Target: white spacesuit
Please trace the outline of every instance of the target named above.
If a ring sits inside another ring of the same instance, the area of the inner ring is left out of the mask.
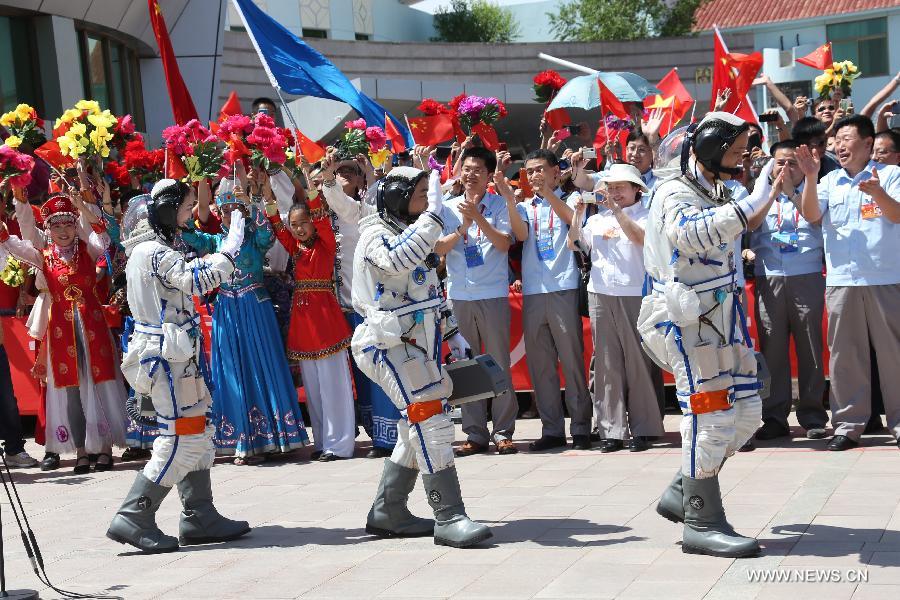
[[[239,250],[243,236],[243,215],[237,210],[232,216],[232,226],[220,252],[190,261],[171,246],[177,231],[175,215],[187,191],[187,186],[165,178],[154,186],[152,196],[133,199],[123,222],[123,235],[128,261],[126,269],[128,302],[135,323],[122,364],[122,371],[137,397],[150,397],[161,435],[154,441],[152,457],[138,475],[125,501],[111,523],[107,536],[116,541],[130,544],[149,553],[177,550],[179,541],[184,545],[230,540],[248,533],[247,522],[224,519],[213,507],[209,472],[215,456],[212,438],[215,428],[207,419],[211,401],[208,385],[208,371],[202,347],[199,317],[194,304],[194,297],[211,292],[230,276],[234,268],[233,258]],[[155,512],[173,485],[177,485],[184,506],[179,527],[179,540],[163,534],[155,524]]]
[[[737,535],[725,519],[717,477],[724,460],[749,440],[759,425],[761,414],[757,365],[736,280],[736,271],[740,266],[740,255],[735,255],[733,242],[746,230],[748,220],[764,205],[770,190],[771,163],[759,180],[753,194],[735,203],[720,180],[736,173],[748,128],[745,122],[729,113],[708,113],[687,141],[682,160],[682,175],[659,184],[653,199],[644,244],[644,262],[652,287],[644,299],[637,324],[645,350],[661,366],[674,374],[678,401],[684,415],[681,426],[682,469],[660,501],[658,512],[673,521],[685,521],[683,551],[724,556],[747,556],[760,552],[756,540]]]
[[[361,370],[382,387],[404,417],[398,422],[398,441],[391,457],[386,459],[383,477],[366,526],[368,532],[383,536],[415,536],[434,535],[435,543],[460,547],[472,545],[491,537],[490,529],[467,518],[453,461],[454,430],[445,401],[452,393],[452,382],[441,366],[442,339],[447,338],[453,352],[460,356],[468,347],[459,332],[443,331],[442,323],[449,317],[436,271],[437,261],[432,249],[442,233],[440,183],[436,172],[430,176],[427,211],[410,214],[416,188],[426,173],[409,167],[399,167],[379,183],[377,203],[379,211],[360,220],[360,237],[355,256],[352,296],[354,309],[366,319],[356,330],[352,343],[352,352]],[[420,470],[435,521],[415,518],[405,506]]]

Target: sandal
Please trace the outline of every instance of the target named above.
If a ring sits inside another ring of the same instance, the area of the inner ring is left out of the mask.
[[[265,461],[267,459],[263,456],[257,455],[250,455],[252,456],[238,457],[234,458],[234,464],[238,466],[246,466],[259,464]]]
[[[97,456],[97,462],[95,462],[94,469],[95,472],[104,472],[112,470],[113,466],[113,459],[110,453],[98,453]],[[107,461],[101,462],[98,460],[102,457],[106,457]]]
[[[76,463],[73,469],[73,473],[78,475],[85,474],[89,473],[91,468],[89,456],[82,456],[76,458]]]

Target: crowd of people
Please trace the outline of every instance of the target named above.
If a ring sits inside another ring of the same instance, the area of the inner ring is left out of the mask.
[[[654,287],[645,267],[645,235],[662,226],[653,220],[654,193],[680,163],[658,134],[659,119],[654,115],[637,120],[622,148],[608,142],[594,161],[587,124],[576,126],[567,142],[547,134],[523,157],[487,149],[475,135],[453,144],[442,180],[441,232],[434,244],[439,282],[413,270],[413,281],[451,305],[458,333],[447,342],[458,357],[470,350],[491,354],[510,380],[507,393],[462,405],[463,443],[455,448],[457,458],[495,450],[502,456],[520,451],[514,440],[520,406],[510,378],[510,293],[521,293],[525,354],[542,435],[527,446],[534,453],[568,446],[564,416],[568,415],[572,448],[643,452],[664,434],[665,397],[662,374],[638,331],[643,299]],[[370,459],[392,455],[405,419],[353,340],[355,332],[378,317],[355,300],[361,257],[357,251],[366,218],[378,212],[379,193],[397,181],[411,187],[437,165],[434,147],[418,146],[382,166],[338,142],[317,162],[265,169],[236,160],[231,174],[179,186],[194,199],[190,215],[171,214],[178,233],[170,242],[187,256],[211,256],[234,244],[234,225],[244,229],[239,248],[231,248],[235,271],[214,286],[200,281],[211,274],[195,270],[196,288],[209,287],[203,306],[212,316],[208,369],[216,454],[233,457],[235,464],[254,464],[309,444],[297,389],[303,389],[315,461],[352,458],[360,427],[372,440]],[[882,403],[891,435],[900,440],[900,380],[889,362],[900,353],[900,326],[890,316],[900,305],[900,166],[900,131],[887,126],[898,104],[889,100],[900,82],[900,74],[858,113],[840,96],[788,99],[778,91],[771,132],[754,124],[741,155],[742,168],[726,184],[733,201],[765,192],[765,209],[750,217],[738,242],[720,241],[720,249],[735,265],[739,290],[752,278],[755,307],[752,317],[771,380],[756,440],[789,436],[788,418],[793,404],[789,346],[793,341],[798,365],[797,419],[809,439],[826,438],[829,413],[833,435],[826,448],[841,451],[858,445],[861,434],[883,428],[879,415]],[[115,448],[128,447],[121,460],[146,460],[162,426],[131,381],[150,367],[127,344],[144,325],[132,316],[127,286],[149,283],[146,273],[126,278],[132,259],[125,235],[129,205],[152,198],[160,182],[108,177],[100,164],[79,159],[75,168],[60,173],[36,157],[31,186],[5,186],[1,253],[23,265],[27,276],[17,285],[0,284],[3,315],[29,314],[29,334],[40,342],[34,371],[45,391],[36,439],[46,446],[40,469],[58,469],[61,455],[75,455],[74,473],[113,469]],[[5,352],[0,345],[0,388],[7,464],[35,468],[39,462],[26,453]],[[584,369],[583,317],[590,320],[594,351],[589,371]],[[275,102],[262,97],[253,102],[253,114],[277,115]],[[375,300],[399,292],[379,283],[371,291]],[[828,394],[823,317],[827,318]],[[711,348],[723,334],[710,324]],[[424,383],[437,360],[416,376]],[[398,332],[409,344],[429,343]]]

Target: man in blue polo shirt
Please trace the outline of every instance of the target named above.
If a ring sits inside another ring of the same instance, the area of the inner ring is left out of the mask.
[[[853,114],[835,124],[835,152],[842,168],[831,172],[818,182],[819,157],[803,145],[797,152],[799,164],[806,178],[802,198],[802,214],[810,223],[822,222],[826,262],[826,300],[830,362],[832,422],[836,433],[828,445],[829,450],[842,451],[856,446],[871,413],[869,346],[870,341],[877,354],[888,427],[896,439],[900,437],[900,397],[895,393],[900,387],[900,370],[895,366],[900,350],[900,272],[897,266],[900,246],[900,168],[870,161],[874,140],[874,128],[869,118]]]
[[[506,195],[511,227],[516,238],[524,243],[522,251],[523,325],[526,355],[530,377],[536,393],[536,403],[542,422],[542,437],[529,445],[531,451],[541,451],[566,445],[564,415],[560,397],[560,383],[557,367],[561,363],[566,385],[565,400],[571,419],[570,429],[575,449],[589,449],[592,405],[587,389],[583,355],[583,332],[578,307],[579,278],[573,252],[566,245],[567,236],[574,212],[561,197],[563,192],[558,188],[560,173],[557,158],[551,151],[539,150],[528,154],[525,163],[526,176],[536,195],[517,205],[511,195]]]
[[[824,308],[825,279],[822,275],[823,259],[823,243],[821,226],[811,224],[801,216],[799,207],[804,177],[798,166],[796,155],[797,142],[785,141],[772,145],[771,152],[775,165],[771,176],[776,179],[784,171],[782,191],[765,213],[759,216],[759,227],[752,231],[750,245],[755,256],[756,296],[756,320],[761,349],[771,374],[771,392],[763,402],[762,415],[764,424],[756,433],[756,439],[765,440],[790,436],[788,421],[792,403],[792,390],[788,343],[793,338],[798,360],[799,395],[796,414],[809,439],[820,439],[826,436],[825,425],[828,419],[823,403],[825,385],[823,357],[822,319]],[[751,221],[749,230],[756,224]]]
[[[487,184],[497,165],[497,157],[483,146],[466,149],[461,158],[461,178],[465,194],[446,202],[441,216],[444,222],[443,236],[435,245],[435,253],[446,256],[447,274],[447,293],[462,335],[477,352],[483,347],[485,352],[491,355],[508,376],[510,368],[510,310],[508,298],[509,280],[507,252],[512,243],[507,204],[501,196],[487,193]],[[487,429],[487,399],[462,405],[462,425],[468,440],[455,452],[458,457],[485,452],[492,439],[499,454],[515,454],[517,450],[512,441],[518,409],[516,397],[511,388],[491,401],[493,433]]]

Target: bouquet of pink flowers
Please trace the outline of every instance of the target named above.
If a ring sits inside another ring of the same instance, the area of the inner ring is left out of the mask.
[[[13,188],[23,188],[28,186],[31,182],[31,172],[34,166],[34,160],[31,156],[22,153],[8,146],[4,145],[0,147],[0,188],[4,187],[8,185]]]
[[[165,128],[162,133],[166,147],[174,153],[183,163],[189,179],[193,182],[216,176],[222,168],[224,159],[224,153],[218,137],[214,135],[206,128],[201,125],[198,120],[193,119],[184,125],[175,125]]]
[[[250,159],[253,165],[268,171],[284,164],[287,160],[286,151],[288,147],[288,140],[284,135],[284,131],[276,126],[274,119],[269,115],[259,112],[252,121],[252,128],[245,141],[250,151]]]
[[[360,154],[368,155],[375,168],[382,166],[391,153],[387,148],[387,137],[383,129],[377,126],[368,126],[365,120],[361,118],[353,121],[344,122],[346,130],[341,138],[339,144],[343,154],[350,157],[354,157]]]
[[[465,127],[470,129],[477,124],[491,125],[507,114],[507,110],[504,104],[498,99],[493,97],[466,96],[458,102],[457,111],[461,124]]]

